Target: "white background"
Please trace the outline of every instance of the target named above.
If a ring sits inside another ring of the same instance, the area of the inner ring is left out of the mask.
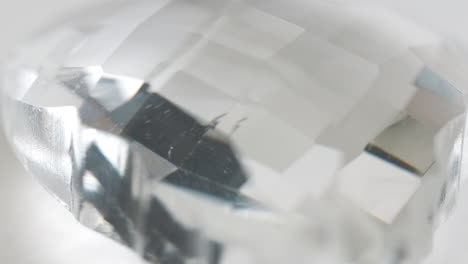
[[[0,264],[28,263],[37,264],[112,263],[139,263],[137,258],[127,250],[78,225],[68,213],[36,184],[30,175],[25,173],[9,151],[4,139],[0,132]],[[58,18],[66,18],[66,13],[93,4],[106,2],[102,0],[0,0],[0,58],[4,57],[17,43],[41,27],[50,23]],[[399,13],[414,20],[429,29],[452,38],[468,43],[468,32],[465,28],[468,24],[468,3],[464,0],[375,0],[374,3],[385,4]],[[468,253],[466,249],[468,242],[468,202],[468,192],[461,194],[458,210],[437,233],[433,253],[425,264],[468,264]],[[353,2],[353,0],[323,0],[338,2]]]

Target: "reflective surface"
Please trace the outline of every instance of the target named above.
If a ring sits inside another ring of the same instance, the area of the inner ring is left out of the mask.
[[[28,169],[86,225],[138,251],[149,261],[167,263],[236,263],[240,257],[242,262],[273,263],[325,261],[417,263],[427,252],[434,222],[452,204],[458,181],[464,116],[463,93],[456,87],[460,79],[446,80],[444,72],[458,66],[452,52],[434,36],[386,13],[378,16],[364,8],[298,1],[291,3],[259,1],[199,1],[142,1],[127,7],[112,15],[74,24],[54,31],[32,43],[12,62],[5,76],[5,86],[9,95],[5,102],[6,129],[13,146]]]

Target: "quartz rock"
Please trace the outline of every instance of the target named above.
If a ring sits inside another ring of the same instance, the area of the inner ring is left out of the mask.
[[[147,0],[111,8],[96,16],[82,17],[51,29],[24,45],[8,63],[2,74],[4,122],[11,145],[26,168],[85,225],[133,249],[149,262],[166,264],[193,263],[221,264],[278,263],[420,263],[430,249],[433,230],[448,214],[455,203],[461,166],[465,111],[464,88],[468,83],[461,69],[467,69],[463,55],[433,34],[385,10],[352,4],[299,0],[286,1],[276,0]]]

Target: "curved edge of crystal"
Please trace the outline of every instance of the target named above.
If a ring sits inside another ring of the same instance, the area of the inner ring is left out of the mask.
[[[95,21],[75,22],[55,30],[28,44],[4,70],[3,81],[7,95],[2,104],[6,131],[13,148],[26,168],[85,225],[134,249],[150,262],[167,264],[200,262],[213,264],[252,263],[318,262],[337,263],[344,260],[365,264],[386,261],[393,263],[418,263],[429,250],[433,227],[453,208],[459,181],[465,120],[465,94],[458,89],[468,84],[458,69],[467,69],[466,62],[433,35],[384,11],[379,13],[354,5],[334,5],[316,1],[201,1],[175,0],[171,1],[139,1]]]

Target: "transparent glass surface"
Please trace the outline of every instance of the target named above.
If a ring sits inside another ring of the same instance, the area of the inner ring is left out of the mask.
[[[465,116],[464,86],[468,83],[463,73],[467,66],[458,51],[437,36],[385,10],[320,1],[247,0],[243,1],[213,0],[134,1],[109,8],[56,27],[26,43],[8,63],[2,78],[5,95],[2,102],[5,131],[21,162],[81,223],[133,249],[148,262],[168,264],[189,263],[231,264],[246,263],[419,263],[430,250],[433,231],[455,204],[460,176]]]

